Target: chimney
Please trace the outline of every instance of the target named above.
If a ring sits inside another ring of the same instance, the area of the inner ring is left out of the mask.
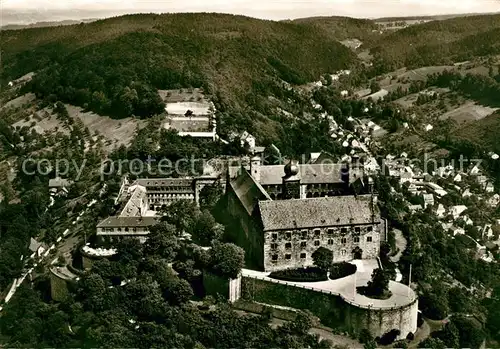
[[[250,161],[250,173],[256,182],[260,182],[261,176],[260,177],[261,171],[261,158],[258,156],[254,156]]]
[[[341,179],[345,184],[349,185],[349,171],[350,173],[349,165],[348,163],[344,163],[340,171]]]

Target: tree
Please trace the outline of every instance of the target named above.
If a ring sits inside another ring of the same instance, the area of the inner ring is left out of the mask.
[[[428,338],[418,344],[418,348],[433,349],[444,349],[447,347],[446,346],[441,339],[435,338],[430,337]]]
[[[223,194],[225,192],[219,182],[216,183],[209,185],[204,186],[201,190],[199,195],[200,195],[199,201],[200,209],[203,210],[205,209],[212,210],[215,206]]]
[[[161,219],[162,221],[172,225],[175,227],[178,234],[181,234],[188,231],[189,228],[193,223],[194,218],[198,215],[198,209],[195,203],[191,201],[185,200],[180,200],[172,203],[166,207],[161,210],[162,217]]]
[[[380,91],[380,87],[379,83],[375,80],[374,80],[370,83],[370,87],[369,87],[372,94],[376,92]]]
[[[332,265],[333,257],[333,251],[324,247],[320,247],[312,254],[313,262],[314,260],[314,265],[326,272],[330,267]]]
[[[213,243],[211,251],[211,262],[212,270],[217,274],[223,277],[236,278],[244,265],[244,250],[238,246],[231,243],[221,243],[217,241]]]
[[[168,261],[173,261],[175,258],[180,247],[178,239],[176,232],[175,227],[169,224],[162,222],[151,227],[150,232],[146,241],[144,245],[144,251],[145,255],[152,256],[158,256],[164,258]]]
[[[381,296],[388,291],[389,287],[389,278],[387,273],[382,269],[378,268],[373,271],[372,275],[372,279],[369,281],[367,286],[369,294],[375,296]]]
[[[221,238],[224,231],[224,227],[217,223],[208,210],[204,210],[194,219],[188,231],[192,236],[193,240],[203,246],[209,246],[212,240],[217,240]]]
[[[475,321],[477,320],[467,318],[463,316],[453,316],[451,323],[455,325],[457,332],[459,336],[459,346],[462,348],[471,348],[475,349],[480,347],[485,338],[485,334],[480,324]]]

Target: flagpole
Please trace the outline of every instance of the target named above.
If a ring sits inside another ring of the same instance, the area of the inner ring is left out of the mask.
[[[354,278],[353,293],[353,300],[355,300],[356,292],[356,282],[357,270],[354,274]]]
[[[410,264],[409,278],[408,289],[408,298],[410,298],[411,282],[411,278],[412,264]]]

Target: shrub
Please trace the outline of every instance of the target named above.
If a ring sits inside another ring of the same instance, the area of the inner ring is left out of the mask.
[[[272,272],[268,277],[274,278],[280,280],[288,281],[307,282],[311,282],[324,281],[328,280],[326,272],[319,268],[315,267],[309,267],[305,268],[290,269]]]
[[[388,345],[392,344],[400,333],[400,330],[396,329],[392,329],[392,330],[386,333],[382,336],[378,342],[378,344],[383,345]]]
[[[330,270],[330,273],[329,278],[333,280],[345,277],[351,275],[355,273],[357,269],[356,265],[350,263],[344,262],[339,262],[341,263],[336,263],[331,266],[329,272]]]
[[[423,318],[422,313],[418,313],[417,320],[417,325],[419,328],[423,325],[424,321]]]

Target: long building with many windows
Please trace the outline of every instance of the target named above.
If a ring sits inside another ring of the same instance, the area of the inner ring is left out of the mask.
[[[378,257],[385,225],[381,219],[377,204],[377,197],[372,192],[372,180],[358,176],[359,181],[351,181],[348,167],[328,165],[326,170],[337,169],[337,173],[330,173],[331,179],[325,174],[318,184],[331,184],[338,189],[337,195],[326,192],[319,197],[313,193],[313,198],[307,186],[312,185],[310,178],[324,169],[317,165],[298,165],[291,163],[281,167],[282,175],[278,191],[279,199],[267,191],[261,176],[264,165],[257,170],[241,168],[227,184],[226,199],[228,218],[234,241],[245,249],[248,267],[261,270],[269,271],[313,265],[312,253],[322,246],[333,251],[333,262],[347,261],[355,259],[373,259]],[[303,178],[308,178],[305,183],[301,182]]]

